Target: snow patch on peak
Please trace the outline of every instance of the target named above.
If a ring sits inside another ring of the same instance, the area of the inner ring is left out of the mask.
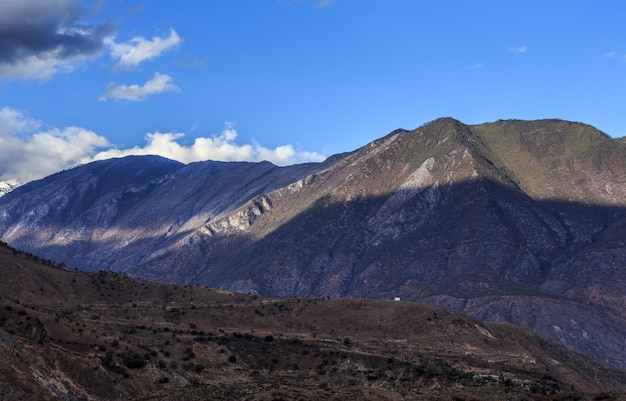
[[[0,197],[10,192],[19,186],[18,184],[14,184],[4,181],[0,181]]]

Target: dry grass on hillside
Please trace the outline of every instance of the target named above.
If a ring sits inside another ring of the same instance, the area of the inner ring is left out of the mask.
[[[190,286],[175,286],[136,281],[122,275],[106,272],[87,274],[46,266],[6,248],[0,248],[0,317],[0,399],[68,399],[68,395],[96,400],[130,399],[149,400],[213,399],[272,400],[288,399],[315,400],[383,400],[574,399],[625,399],[606,391],[623,389],[626,375],[591,362],[510,325],[486,325],[468,317],[417,304],[407,302],[322,299],[268,299]]]

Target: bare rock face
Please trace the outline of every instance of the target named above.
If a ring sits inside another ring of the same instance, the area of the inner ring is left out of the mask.
[[[506,121],[470,126],[448,118],[434,121],[412,131],[398,130],[353,152],[332,157],[324,163],[279,167],[266,163],[227,163],[207,162],[184,165],[159,158],[131,158],[94,163],[19,188],[0,198],[0,238],[13,246],[85,270],[108,269],[126,272],[137,277],[171,283],[190,283],[269,296],[392,298],[430,303],[486,320],[514,323],[614,367],[626,369],[626,268],[626,145],[586,125],[557,120]]]

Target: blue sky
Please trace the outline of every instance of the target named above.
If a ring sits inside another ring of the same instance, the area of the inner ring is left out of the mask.
[[[626,1],[549,1],[343,0],[264,0],[158,1],[0,0],[0,181],[24,182],[91,160],[130,154],[156,153],[185,162],[207,159],[226,160],[269,160],[281,165],[320,159],[336,153],[353,150],[397,128],[412,129],[438,117],[451,116],[469,124],[506,119],[560,118],[588,123],[614,137],[626,136]]]

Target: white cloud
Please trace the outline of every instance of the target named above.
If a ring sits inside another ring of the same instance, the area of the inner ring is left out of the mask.
[[[55,129],[40,132],[41,123],[27,116],[19,110],[6,107],[0,110],[0,181],[5,181],[13,183],[23,183],[44,177],[60,170],[80,164],[96,153],[96,149],[110,146],[107,140],[91,131],[78,127],[67,127],[61,130]]]
[[[158,155],[185,163],[208,160],[227,161],[261,161],[266,160],[279,165],[287,165],[304,162],[321,161],[325,159],[323,155],[313,152],[296,151],[292,145],[283,145],[272,149],[264,147],[257,143],[240,145],[236,143],[237,133],[231,124],[227,124],[226,128],[218,135],[211,137],[197,137],[192,144],[187,146],[178,141],[183,138],[185,134],[176,132],[164,133],[158,132],[150,133],[145,136],[146,144],[142,147],[136,147],[129,149],[110,149],[99,153],[94,156],[96,160],[133,155]]]
[[[165,37],[153,37],[150,41],[141,37],[136,37],[125,43],[116,43],[114,37],[114,25],[109,22],[98,25],[90,25],[83,21],[98,10],[100,2],[94,2],[89,11],[81,0],[0,0],[0,79],[46,80],[59,73],[71,72],[87,61],[100,56],[104,47],[108,47],[112,58],[117,61],[115,67],[127,69],[138,66],[142,62],[155,58],[180,44],[182,40],[174,29],[170,29],[169,34]]]
[[[48,79],[58,73],[72,71],[82,63],[100,54],[106,37],[112,33],[113,27],[110,23],[94,26],[86,24],[80,20],[84,12],[84,5],[78,0],[1,0],[0,6],[0,79]]]
[[[43,81],[51,78],[58,73],[72,72],[77,66],[77,61],[65,60],[61,60],[57,58],[52,54],[40,53],[40,54],[22,58],[12,64],[4,63],[0,63],[0,79],[15,79],[28,80],[33,79]]]
[[[512,52],[517,53],[526,53],[528,49],[528,47],[524,45],[524,46],[515,47],[511,47],[508,49]]]
[[[174,29],[170,29],[169,36],[165,38],[153,37],[152,40],[147,40],[141,37],[136,37],[125,43],[115,43],[113,38],[106,39],[109,46],[112,58],[120,60],[114,66],[126,69],[138,66],[141,62],[155,58],[159,56],[166,51],[175,47],[182,41]]]
[[[164,92],[180,92],[180,89],[172,83],[172,78],[165,74],[156,73],[153,77],[146,82],[142,87],[135,84],[126,86],[111,82],[107,87],[103,95],[97,100],[101,101],[105,101],[108,99],[119,99],[133,101],[142,101],[152,95]]]
[[[0,140],[5,137],[33,131],[37,129],[41,126],[40,122],[27,116],[24,112],[13,108],[6,107],[0,110]]]
[[[298,151],[290,144],[279,146],[273,149],[267,148],[258,143],[248,144],[236,144],[237,133],[232,124],[228,124],[220,134],[209,137],[197,137],[191,145],[182,144],[183,133],[174,132],[166,133],[157,132],[146,134],[146,145],[125,149],[114,148],[107,139],[85,128],[77,127],[54,128],[42,130],[42,123],[28,116],[22,111],[7,107],[0,109],[0,180],[14,184],[21,184],[50,175],[58,171],[96,160],[135,155],[158,155],[185,163],[208,160],[227,161],[249,161],[256,162],[266,160],[278,165],[289,165],[297,163],[320,161],[326,159],[323,155],[313,152]]]

